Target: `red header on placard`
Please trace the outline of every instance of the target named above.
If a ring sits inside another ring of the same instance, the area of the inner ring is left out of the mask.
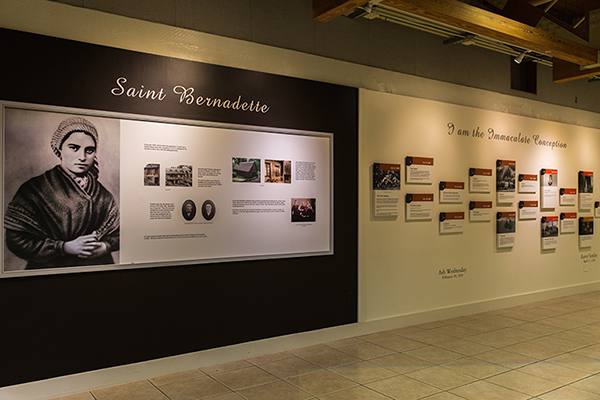
[[[412,157],[412,161],[413,165],[434,165],[434,160],[433,158],[423,157]]]
[[[506,160],[500,160],[502,166],[516,166],[516,161]]]
[[[464,212],[445,212],[446,220],[463,220],[464,218]]]
[[[524,207],[538,207],[538,201],[523,201]]]
[[[512,218],[516,217],[516,212],[512,211],[508,212],[501,212],[501,218]]]
[[[567,195],[576,195],[577,193],[577,189],[575,188],[561,188],[564,189],[564,194]]]
[[[523,174],[523,180],[528,181],[536,181],[538,180],[538,176],[536,175],[527,174]]]
[[[379,166],[379,170],[390,170],[388,171],[400,170],[401,168],[401,164],[381,164],[380,162]]]
[[[475,168],[474,171],[474,175],[492,176],[492,169],[483,169]]]
[[[581,171],[583,176],[588,176],[593,177],[593,172],[589,171]]]
[[[433,201],[433,194],[412,194],[412,200],[417,202],[421,201],[422,202],[429,201]]]
[[[569,213],[564,213],[564,218],[567,219],[576,219],[577,217],[577,213],[575,212],[567,212]]]
[[[590,222],[594,221],[594,217],[582,217],[582,221],[585,222]]]
[[[490,201],[475,201],[475,207],[473,208],[492,208],[492,202]]]
[[[552,222],[560,220],[558,216],[545,216],[546,220],[546,222]]]
[[[465,185],[465,183],[463,182],[447,182],[446,180],[445,184],[445,188],[448,189],[464,189]]]
[[[554,175],[558,174],[558,170],[556,169],[545,169],[545,173],[548,174],[552,174]]]

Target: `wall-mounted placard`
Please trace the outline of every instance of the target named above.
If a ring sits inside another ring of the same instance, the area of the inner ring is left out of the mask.
[[[399,214],[401,191],[401,164],[396,164],[373,163],[373,214],[376,216],[393,216]]]
[[[600,217],[600,202],[596,201],[594,203],[594,213],[596,218]]]
[[[591,247],[593,243],[594,225],[594,217],[579,217],[579,248]]]
[[[470,192],[477,193],[490,193],[492,189],[492,184],[493,180],[492,175],[492,169],[474,168],[469,168],[469,188]]]
[[[440,224],[439,228],[441,234],[450,233],[462,233],[464,230],[464,226],[465,212],[441,212],[439,215],[439,220]]]
[[[541,227],[542,249],[545,250],[550,249],[554,249],[557,247],[558,239],[558,224],[559,216],[543,216],[541,219]]]
[[[439,201],[441,203],[462,203],[464,199],[464,194],[465,182],[456,182],[440,181],[439,186],[439,194],[440,192]]]
[[[577,224],[577,212],[564,212],[560,214],[560,233],[576,233],[578,225]]]
[[[575,188],[560,188],[559,191],[559,196],[560,194],[559,201],[561,206],[573,206],[576,204],[577,196],[577,189]]]
[[[579,203],[579,209],[592,209],[594,204],[593,197],[593,171],[579,171],[578,176]]]
[[[514,247],[516,240],[516,212],[512,211],[506,211],[502,212],[496,212],[496,227],[497,247],[500,248]]]
[[[471,222],[478,221],[492,221],[492,201],[470,201],[469,206],[469,218]]]
[[[406,220],[428,220],[432,219],[433,201],[434,195],[431,193],[409,193],[405,195],[406,207]]]
[[[541,192],[541,208],[554,208],[558,206],[558,169],[545,169],[545,168],[540,171],[541,180],[540,178]]]
[[[538,213],[538,201],[537,200],[533,201],[519,201],[519,219],[537,219]]]
[[[420,183],[429,184],[433,183],[433,173],[434,159],[427,157],[418,157],[408,156],[405,158],[406,172],[406,183]]]
[[[537,193],[539,188],[538,179],[538,174],[518,174],[518,189],[519,193]]]
[[[498,203],[513,203],[516,198],[516,161],[506,160],[499,160],[496,161],[496,185],[497,199]]]

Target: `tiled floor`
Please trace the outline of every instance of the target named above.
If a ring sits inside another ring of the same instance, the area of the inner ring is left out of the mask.
[[[271,400],[387,400],[391,399],[470,400],[513,400],[530,399],[553,400],[600,400],[600,292],[592,292],[505,309],[357,337],[185,372],[64,397],[60,400]]]

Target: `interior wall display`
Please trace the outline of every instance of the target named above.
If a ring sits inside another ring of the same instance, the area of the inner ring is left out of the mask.
[[[72,115],[38,110],[6,107],[5,112],[5,138],[4,200],[8,207],[5,217],[7,251],[3,261],[2,273],[53,268],[89,267],[115,264],[140,266],[145,263],[187,260],[205,261],[244,257],[261,257],[279,254],[331,253],[331,136],[324,134],[292,134],[206,127]],[[165,186],[147,186],[149,166],[164,166]],[[297,166],[292,180],[292,165],[312,163],[315,174],[308,179]],[[26,143],[38,153],[36,158],[22,157],[21,150]],[[79,175],[87,180],[83,195],[75,184]],[[262,235],[246,235],[258,229]],[[33,180],[22,171],[32,171]],[[297,222],[304,222],[303,229],[298,229]],[[87,214],[81,214],[81,209],[91,209]],[[237,157],[248,153],[253,157]]]
[[[493,212],[492,209],[492,201],[470,201],[469,206],[469,220],[473,222],[476,221],[491,221]]]
[[[538,193],[539,184],[538,183],[538,174],[518,174],[518,189],[519,193]]]
[[[564,233],[576,233],[578,227],[577,212],[564,212],[560,214],[560,230],[561,234]]]
[[[490,193],[492,189],[492,169],[476,168],[469,168],[469,188],[470,192],[477,193]]]
[[[502,212],[496,212],[496,236],[497,240],[496,244],[498,248],[505,248],[514,247],[516,240],[516,212],[512,211],[506,211]]]
[[[462,233],[464,230],[464,226],[465,212],[441,212],[439,215],[440,230],[440,234],[453,233]]]
[[[464,194],[465,182],[456,182],[440,181],[439,186],[439,203],[462,203],[464,199]]]
[[[541,208],[556,208],[558,205],[558,198],[559,194],[558,189],[558,169],[548,169],[544,168],[540,170],[541,200]]]
[[[559,204],[562,206],[573,206],[576,204],[577,196],[577,189],[575,188],[560,188],[559,191]]]
[[[559,216],[543,216],[541,219],[541,228],[542,248],[543,250],[554,249],[557,247],[558,241],[558,224]]]
[[[593,243],[594,227],[594,217],[579,217],[579,247],[582,248],[591,247]]]
[[[432,193],[407,193],[405,197],[406,207],[406,221],[417,220],[428,220],[432,219],[433,204],[433,200],[434,196]]]
[[[496,185],[497,199],[498,203],[513,203],[516,198],[516,161],[506,160],[496,160]]]
[[[427,157],[418,157],[408,156],[405,158],[406,172],[406,183],[420,183],[429,184],[433,183],[432,177],[433,175],[434,159]]]
[[[593,171],[579,171],[578,176],[579,203],[579,209],[592,209],[594,204],[593,195]]]
[[[519,206],[519,219],[537,219],[538,215],[538,200],[532,201],[519,201],[518,208]]]
[[[401,191],[401,164],[396,164],[374,163],[372,178],[373,184],[372,188],[373,192],[373,214],[376,216],[391,216],[399,214]]]
[[[594,213],[596,218],[600,217],[600,202],[596,201],[594,203]]]

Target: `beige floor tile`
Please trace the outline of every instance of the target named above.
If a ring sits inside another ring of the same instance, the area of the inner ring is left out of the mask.
[[[338,348],[338,350],[364,360],[366,360],[392,354],[395,352],[387,348],[379,346],[372,343],[365,342],[357,344]]]
[[[220,383],[234,391],[235,391],[276,381],[278,378],[254,366],[253,367],[245,368],[213,375],[212,377]]]
[[[519,342],[531,340],[547,335],[547,333],[539,333],[531,332],[526,330],[520,329],[520,325],[515,327],[511,327],[498,330],[493,333],[495,333],[510,339],[514,339],[519,341]]]
[[[432,396],[426,398],[426,400],[464,400],[464,398],[447,392],[441,392],[443,393],[436,394]]]
[[[91,393],[96,399],[101,399],[103,398],[141,390],[154,388],[149,381],[144,380],[125,384],[90,391]]]
[[[437,366],[432,367],[408,373],[405,375],[419,381],[443,390],[447,390],[471,383],[477,380],[476,378],[457,372],[454,370]]]
[[[551,326],[563,330],[568,330],[577,328],[586,324],[567,320],[557,317],[552,318],[544,319],[537,322],[543,325]]]
[[[503,316],[520,320],[527,321],[531,322],[546,318],[553,317],[561,314],[562,312],[557,311],[553,310],[538,308],[532,309],[526,309],[509,313],[503,314]]]
[[[474,357],[485,361],[503,366],[507,368],[513,369],[522,367],[526,365],[531,364],[538,361],[536,359],[526,356],[506,351],[499,349],[488,352],[479,354]]]
[[[518,392],[484,381],[479,381],[472,384],[464,386],[451,390],[450,392],[469,400],[522,400],[529,399],[531,396]]]
[[[537,322],[529,323],[519,325],[513,328],[540,334],[543,335],[548,335],[560,332],[564,330],[564,329],[559,328]]]
[[[404,400],[420,399],[420,398],[440,392],[440,390],[431,386],[405,376],[402,375],[390,378],[368,384],[366,386],[393,399]]]
[[[268,354],[247,359],[245,361],[255,365],[259,365],[267,363],[281,360],[294,357],[293,355],[287,352],[277,352],[279,353]]]
[[[186,371],[150,379],[150,382],[155,385],[158,386],[179,381],[198,378],[206,376],[204,373],[197,369]]]
[[[565,352],[558,349],[554,349],[534,343],[530,341],[526,342],[518,343],[514,345],[503,348],[503,350],[511,352],[533,358],[539,360],[550,358],[565,353]]]
[[[196,400],[230,392],[230,390],[210,377],[203,377],[201,378],[193,379],[171,383],[159,386],[159,389],[167,395],[170,400]]]
[[[600,360],[600,345],[595,345],[587,347],[586,347],[573,352],[575,354],[581,355],[585,357],[594,358],[592,359]]]
[[[400,352],[414,349],[427,346],[422,342],[415,341],[401,336],[391,335],[391,336],[371,341],[375,344],[387,348],[391,350]]]
[[[483,379],[495,375],[511,370],[510,369],[502,366],[474,358],[467,358],[461,359],[451,363],[445,364],[444,367],[479,379]]]
[[[284,379],[316,371],[321,368],[300,358],[294,357],[260,365],[260,368],[280,378]]]
[[[472,329],[466,328],[462,326],[456,325],[448,325],[442,327],[430,330],[433,333],[437,333],[441,334],[455,338],[462,338],[479,334],[482,332]]]
[[[493,347],[488,346],[462,339],[458,339],[438,344],[436,346],[464,355],[469,356],[493,350]]]
[[[154,388],[143,389],[141,390],[104,397],[101,399],[108,400],[170,400],[161,391],[153,387]]]
[[[95,400],[91,393],[89,392],[81,392],[83,393],[79,393],[61,397],[50,399],[53,400]]]
[[[438,321],[437,321],[416,325],[416,327],[425,330],[430,330],[436,328],[437,328],[448,325],[450,323],[446,320],[440,320]]]
[[[386,332],[397,335],[402,335],[406,333],[409,333],[422,330],[422,329],[415,326],[408,326],[410,327],[406,327],[390,330]]]
[[[316,345],[315,345],[289,350],[288,353],[299,356],[304,355],[320,352],[329,350],[331,348],[323,344],[318,344]]]
[[[596,375],[571,384],[570,386],[575,388],[590,392],[600,395],[600,375]]]
[[[387,339],[396,335],[390,331],[382,331],[384,332],[380,332],[359,336],[358,338],[365,341],[370,342],[375,342],[381,340]],[[417,331],[421,331],[420,329]]]
[[[466,328],[475,330],[481,332],[489,332],[498,329],[498,327],[490,325],[487,321],[490,317],[486,318],[477,319],[458,324],[458,325]]]
[[[209,375],[245,368],[251,367],[253,365],[248,362],[244,360],[237,361],[206,367],[201,368],[200,370],[205,373]]]
[[[360,362],[330,369],[330,371],[335,373],[360,384],[364,384],[375,381],[388,378],[397,375],[397,373],[367,361]]]
[[[589,376],[589,373],[571,368],[568,368],[561,365],[545,362],[539,362],[541,363],[532,364],[519,369],[519,371],[546,379],[554,381],[565,385]]]
[[[560,388],[552,392],[537,397],[541,400],[600,400],[600,396],[595,394],[567,386],[567,387]]]
[[[600,372],[600,361],[597,359],[587,357],[572,353],[568,353],[553,358],[546,361],[553,363],[563,366],[594,374]]]
[[[513,370],[505,373],[488,378],[486,381],[520,392],[527,394],[531,396],[536,396],[553,390],[563,385],[557,382],[534,376],[518,371]]]
[[[414,357],[422,359],[435,364],[441,364],[448,363],[457,359],[464,358],[464,355],[460,354],[437,347],[431,346],[421,348],[405,352],[404,354]]]
[[[403,336],[409,339],[429,344],[435,344],[440,343],[454,339],[454,337],[432,331],[423,331],[419,332],[410,333],[403,335]]]
[[[285,381],[291,384],[314,396],[321,396],[358,386],[356,383],[338,375],[326,370],[323,370],[291,378]]]
[[[307,361],[322,367],[327,368],[339,366],[361,361],[358,357],[353,356],[335,349],[328,349],[330,350],[300,356]]]
[[[356,344],[363,343],[364,343],[364,341],[360,339],[356,338],[348,338],[346,339],[341,339],[336,341],[325,343],[329,347],[337,349],[338,348]]]
[[[497,332],[489,332],[467,337],[463,339],[484,345],[496,348],[500,348],[508,346],[513,345],[522,341],[521,339],[517,338],[511,338],[501,334]]]
[[[235,393],[231,392],[230,393],[222,394],[223,395],[212,396],[208,398],[205,399],[207,400],[243,400],[243,397]]]
[[[286,382],[282,381],[271,383],[242,390],[237,393],[247,400],[303,400],[312,399],[313,396]]]
[[[389,400],[389,398],[372,390],[365,387],[356,387],[349,389],[345,390],[335,393],[328,395],[322,396],[318,399],[323,400]]]
[[[565,314],[558,317],[557,318],[575,322],[577,323],[581,323],[582,325],[586,325],[592,322],[596,322],[600,319],[595,312],[591,312],[588,310],[584,310],[586,311],[581,311],[574,313]]]
[[[551,348],[556,349],[563,352],[569,352],[585,346],[581,344],[570,340],[561,339],[555,336],[548,336],[535,339],[530,342]]]
[[[431,363],[424,360],[409,356],[405,354],[401,353],[391,355],[371,360],[369,361],[375,364],[391,370],[397,373],[402,374],[431,366]]]
[[[576,332],[585,334],[598,338],[600,341],[600,326],[588,325],[586,325],[572,330],[572,332]]]

